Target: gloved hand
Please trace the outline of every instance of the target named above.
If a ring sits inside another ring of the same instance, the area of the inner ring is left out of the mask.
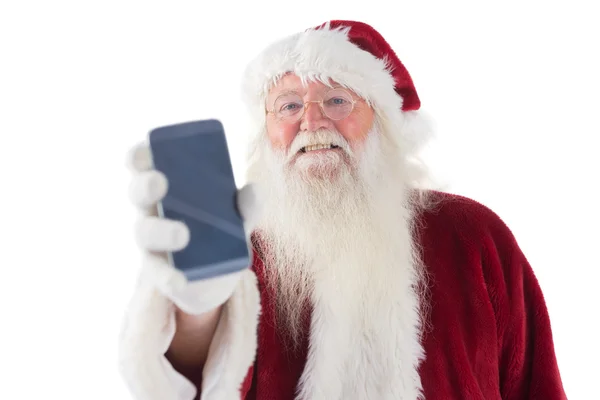
[[[147,144],[140,144],[132,149],[128,156],[128,163],[134,174],[130,187],[130,199],[139,210],[141,215],[135,227],[135,238],[143,253],[141,273],[131,302],[126,312],[119,342],[119,351],[121,371],[135,397],[147,399],[151,391],[153,399],[172,398],[176,392],[178,398],[192,398],[195,388],[175,372],[164,356],[173,338],[175,331],[175,306],[187,314],[197,315],[210,311],[223,304],[231,297],[246,270],[204,280],[188,282],[184,275],[168,263],[166,252],[183,249],[189,242],[189,231],[183,222],[158,217],[157,204],[167,192],[168,184],[166,177],[152,168],[150,150]],[[258,216],[254,191],[252,187],[246,186],[237,193],[238,208],[248,231]]]
[[[140,209],[142,215],[135,227],[135,237],[143,252],[142,273],[145,280],[152,283],[155,288],[187,314],[199,314],[215,308],[225,302],[231,295],[243,271],[200,281],[188,282],[183,274],[168,264],[166,252],[181,250],[188,244],[189,232],[184,223],[158,217],[156,205],[167,192],[168,184],[166,177],[158,171],[151,168],[150,149],[144,144],[135,147],[129,155],[129,164],[134,173],[130,188],[130,198],[134,205]],[[253,190],[248,184],[238,192],[238,207],[246,225],[252,220],[255,204]]]

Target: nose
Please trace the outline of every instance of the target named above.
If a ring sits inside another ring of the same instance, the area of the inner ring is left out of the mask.
[[[300,129],[309,132],[316,131],[320,129],[324,129],[331,128],[331,122],[323,113],[319,103],[315,102],[311,102],[306,104],[306,109],[302,117],[301,122]]]

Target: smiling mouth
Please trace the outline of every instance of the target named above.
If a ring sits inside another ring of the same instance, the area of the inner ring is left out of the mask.
[[[323,149],[327,150],[331,149],[335,149],[339,148],[339,146],[331,144],[318,144],[316,145],[311,145],[303,147],[300,149],[300,153],[305,153],[318,150],[323,150]]]

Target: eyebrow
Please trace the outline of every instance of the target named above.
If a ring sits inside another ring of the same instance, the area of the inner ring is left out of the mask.
[[[296,88],[292,89],[288,89],[284,90],[283,91],[274,93],[275,98],[276,97],[283,95],[290,94],[296,94],[302,96],[306,94],[306,89],[300,90]],[[340,89],[349,90],[338,84],[339,85],[336,85],[331,87],[327,86],[327,88],[325,92],[329,90]]]
[[[289,89],[278,92],[275,93],[276,97],[279,96],[289,94],[294,94],[301,95],[300,91],[296,89]],[[304,89],[303,94],[307,93],[306,92]]]

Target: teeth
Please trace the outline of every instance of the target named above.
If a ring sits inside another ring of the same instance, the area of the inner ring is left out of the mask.
[[[318,144],[316,145],[312,145],[304,147],[303,150],[306,152],[323,149],[330,149],[334,147],[332,144],[326,144],[328,145],[322,144]]]

